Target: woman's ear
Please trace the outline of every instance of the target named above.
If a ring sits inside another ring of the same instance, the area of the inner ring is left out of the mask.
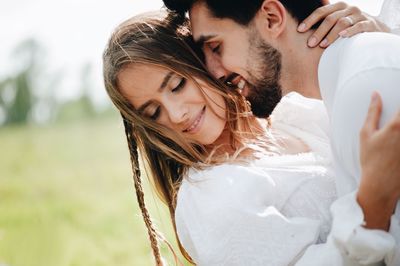
[[[255,18],[260,31],[262,34],[266,34],[272,38],[277,38],[284,30],[286,26],[287,13],[285,8],[280,1],[276,0],[264,0]]]

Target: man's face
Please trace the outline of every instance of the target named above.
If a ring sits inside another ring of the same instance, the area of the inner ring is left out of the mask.
[[[248,99],[251,104],[253,114],[259,117],[268,117],[282,97],[282,91],[279,83],[281,64],[281,56],[278,50],[267,44],[262,38],[253,23],[251,22],[246,26],[239,24],[230,19],[223,19],[215,18],[209,10],[203,1],[199,1],[190,9],[190,17],[192,32],[194,39],[202,48],[204,52],[207,67],[211,74],[217,78],[236,85],[242,90],[242,94]]]

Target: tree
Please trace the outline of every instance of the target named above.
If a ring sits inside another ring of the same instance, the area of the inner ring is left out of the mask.
[[[43,49],[35,39],[27,39],[19,44],[14,50],[12,54],[14,73],[0,82],[0,106],[5,116],[4,124],[20,124],[29,122],[32,116],[32,112],[41,99],[38,98],[36,94],[39,86],[46,86],[38,81],[43,77],[43,69],[44,71],[43,59],[45,54]],[[59,81],[58,75],[52,79],[46,79],[47,82],[53,86]],[[53,98],[51,95],[47,98]]]

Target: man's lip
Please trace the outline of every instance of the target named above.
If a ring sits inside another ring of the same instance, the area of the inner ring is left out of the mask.
[[[233,79],[231,80],[233,81],[231,81],[233,85],[237,86],[239,83],[241,79],[242,81],[243,77],[239,75],[238,75]]]
[[[196,117],[197,118],[193,119],[185,128],[187,128],[183,130],[183,132],[190,133],[198,127],[201,121],[203,114],[204,116],[206,106],[204,106]],[[196,122],[197,124],[194,128],[189,131],[189,130]]]
[[[249,88],[247,80],[242,76],[238,74],[234,73],[233,73],[228,76],[228,78],[224,81],[229,85],[239,89],[240,93],[245,97],[247,97],[249,90]],[[243,87],[241,88],[239,88],[239,83],[244,82]]]
[[[249,86],[247,82],[243,79],[243,80],[245,83],[243,87],[240,91],[241,94],[246,98],[247,98],[249,91]]]
[[[236,85],[235,82],[235,81],[239,76],[240,78],[240,75],[235,73],[231,73],[224,81],[226,84],[231,85]]]
[[[248,88],[248,83],[245,78],[241,77],[243,76],[239,76],[234,79],[233,84],[235,84],[236,87],[238,87],[241,94],[246,97],[248,95],[249,87]]]

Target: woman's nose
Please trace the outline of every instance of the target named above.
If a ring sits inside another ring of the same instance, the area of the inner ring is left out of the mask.
[[[188,119],[188,109],[184,103],[177,101],[171,101],[166,108],[169,116],[170,121],[175,124],[180,124],[186,122]]]

